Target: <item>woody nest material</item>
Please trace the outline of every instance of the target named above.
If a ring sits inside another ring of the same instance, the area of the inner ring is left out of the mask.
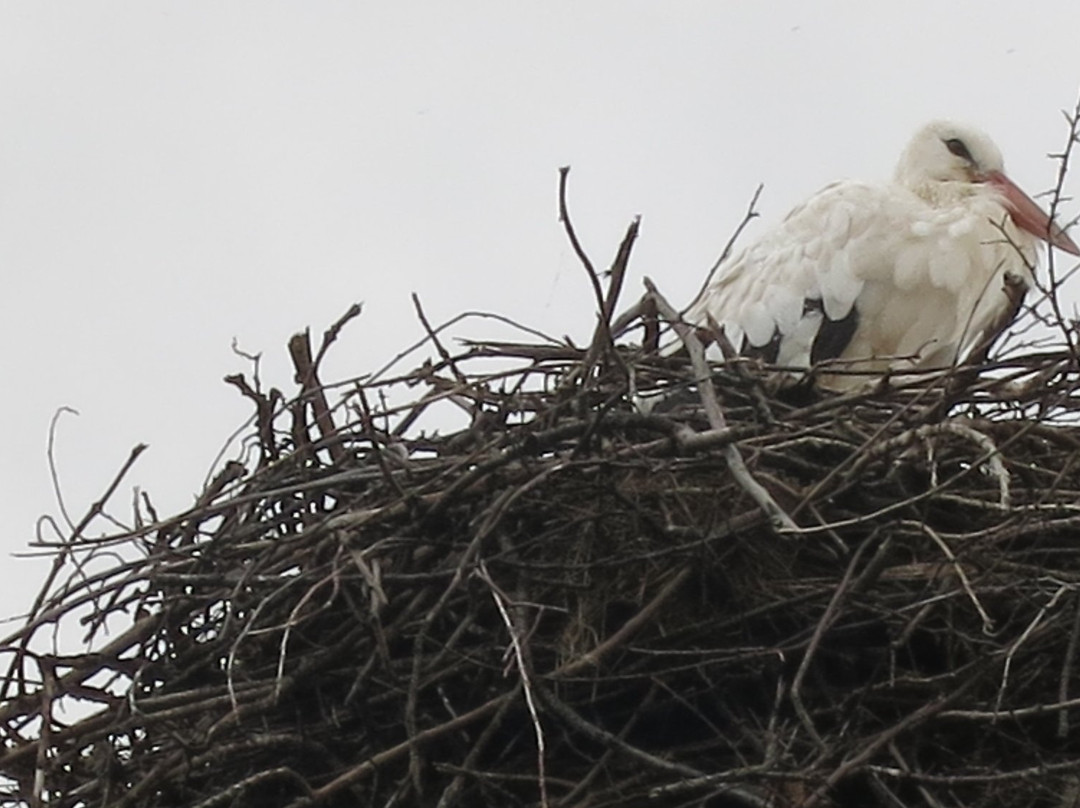
[[[590,806],[749,806],[1062,806],[1080,792],[1080,669],[1080,441],[1074,332],[1063,327],[1057,345],[997,361],[987,368],[906,381],[842,396],[770,390],[767,373],[741,360],[706,368],[699,355],[670,359],[614,340],[609,326],[637,225],[622,244],[606,293],[593,272],[602,315],[589,348],[552,341],[469,344],[452,356],[440,329],[427,328],[438,357],[399,377],[376,375],[328,387],[318,381],[319,361],[349,313],[314,354],[305,334],[290,344],[301,390],[290,400],[241,376],[230,379],[256,406],[243,457],[228,463],[191,510],[166,519],[139,505],[135,526],[90,536],[123,473],[70,536],[52,545],[56,564],[25,626],[7,638],[0,770],[10,779],[5,804],[64,806]],[[54,627],[81,626],[92,650],[72,654],[50,649]],[[468,426],[441,435],[421,427],[449,410],[468,416]],[[658,390],[665,401],[646,415],[639,400]]]

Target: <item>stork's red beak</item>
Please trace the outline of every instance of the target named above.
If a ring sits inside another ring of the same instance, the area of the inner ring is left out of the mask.
[[[985,179],[1002,193],[1016,225],[1037,237],[1071,254],[1080,256],[1080,248],[1029,196],[1001,172],[994,171],[986,174]]]

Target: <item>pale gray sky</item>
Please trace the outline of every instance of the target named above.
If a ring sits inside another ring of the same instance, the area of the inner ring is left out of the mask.
[[[928,118],[947,116],[974,122],[995,136],[1014,179],[1034,194],[1051,186],[1056,168],[1045,155],[1062,147],[1066,132],[1059,110],[1073,107],[1080,85],[1080,4],[1069,2],[645,2],[147,2],[5,0],[0,6],[0,340],[6,393],[0,400],[6,435],[0,459],[0,552],[24,550],[40,513],[56,513],[45,458],[48,423],[59,406],[82,413],[60,421],[57,455],[69,508],[76,517],[98,496],[136,442],[151,444],[118,501],[128,501],[133,483],[149,490],[162,513],[190,505],[220,445],[251,409],[220,377],[248,369],[229,344],[265,354],[264,380],[291,390],[285,347],[288,335],[309,324],[318,332],[358,299],[366,309],[330,355],[326,379],[368,372],[420,334],[407,296],[418,291],[435,321],[468,309],[491,309],[553,333],[585,339],[593,325],[591,293],[555,221],[556,169],[570,163],[572,209],[579,232],[597,263],[606,264],[631,216],[644,216],[627,301],[648,273],[679,303],[691,295],[739,219],[756,184],[765,182],[764,225],[833,178],[885,178],[909,134]],[[23,611],[45,572],[41,563],[5,560],[0,569],[0,615]]]

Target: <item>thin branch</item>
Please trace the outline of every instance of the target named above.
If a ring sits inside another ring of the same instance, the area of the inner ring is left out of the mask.
[[[659,313],[671,322],[688,350],[695,373],[695,382],[711,427],[715,431],[726,430],[727,425],[712,385],[712,376],[707,367],[702,346],[692,328],[684,324],[678,314],[657,290],[654,284],[646,277],[645,284],[655,302]],[[777,530],[796,532],[800,529],[775,501],[765,488],[753,478],[735,444],[731,443],[724,447],[724,456],[732,476],[763,510]]]

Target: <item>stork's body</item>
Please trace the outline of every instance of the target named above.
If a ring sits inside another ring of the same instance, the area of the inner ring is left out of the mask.
[[[941,121],[920,129],[902,156],[893,183],[874,184],[846,181],[831,184],[792,212],[779,226],[720,266],[714,279],[687,311],[685,319],[700,326],[720,325],[728,342],[739,352],[761,355],[781,366],[808,367],[825,359],[836,360],[834,369],[881,373],[891,369],[946,367],[963,358],[1006,324],[1033,278],[1038,237],[1076,255],[1079,249],[1026,194],[1004,176],[1000,151],[978,130]],[[827,373],[821,383],[833,389],[847,389],[864,383],[867,376]]]

